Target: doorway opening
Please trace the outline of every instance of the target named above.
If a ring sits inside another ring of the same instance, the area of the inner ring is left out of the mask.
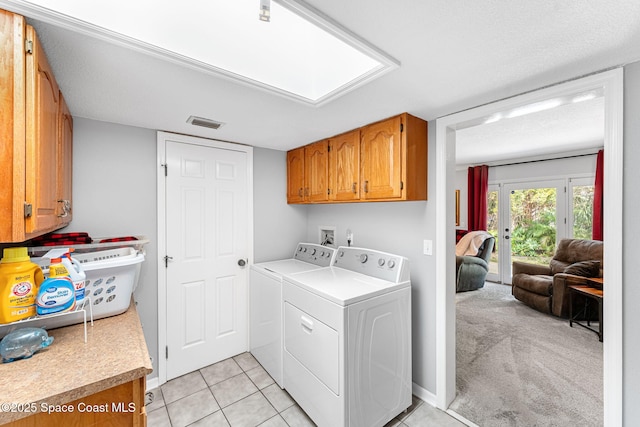
[[[607,283],[607,297],[604,301],[604,333],[606,337],[603,350],[604,372],[604,425],[620,425],[622,420],[622,212],[623,76],[622,69],[615,69],[510,98],[438,119],[436,123],[436,220],[438,224],[436,239],[437,250],[436,271],[436,403],[439,409],[447,410],[456,393],[455,293],[454,184],[456,130],[474,121],[478,123],[497,113],[550,99],[593,90],[603,90],[605,106],[604,147],[606,153],[605,160],[604,195],[604,234],[607,238],[604,254],[604,263],[607,267],[604,278]]]

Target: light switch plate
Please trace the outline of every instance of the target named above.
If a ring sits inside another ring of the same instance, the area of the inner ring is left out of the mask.
[[[433,241],[431,240],[424,240],[423,243],[423,251],[424,255],[432,255],[433,253]]]

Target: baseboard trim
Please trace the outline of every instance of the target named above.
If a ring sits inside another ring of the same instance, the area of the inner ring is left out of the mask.
[[[415,383],[412,383],[412,393],[420,399],[434,407],[437,407],[436,402],[436,396],[432,393],[425,389]]]
[[[146,391],[152,390],[159,387],[160,385],[158,376],[153,376],[155,377],[150,378],[147,375],[146,382]]]

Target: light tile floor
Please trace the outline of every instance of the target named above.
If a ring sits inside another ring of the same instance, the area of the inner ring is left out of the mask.
[[[149,391],[154,400],[146,406],[149,427],[219,426],[244,427],[303,427],[315,425],[288,394],[280,388],[250,353],[244,353],[167,382],[159,388]],[[465,426],[457,420],[414,396],[412,406],[389,423],[385,427]]]

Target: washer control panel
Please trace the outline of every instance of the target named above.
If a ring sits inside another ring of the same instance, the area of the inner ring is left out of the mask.
[[[408,259],[401,256],[364,248],[348,247],[339,247],[334,260],[331,265],[393,282],[408,280]]]
[[[330,266],[335,254],[337,250],[334,248],[311,243],[299,243],[296,249],[293,257],[294,259],[310,263],[324,267]]]

